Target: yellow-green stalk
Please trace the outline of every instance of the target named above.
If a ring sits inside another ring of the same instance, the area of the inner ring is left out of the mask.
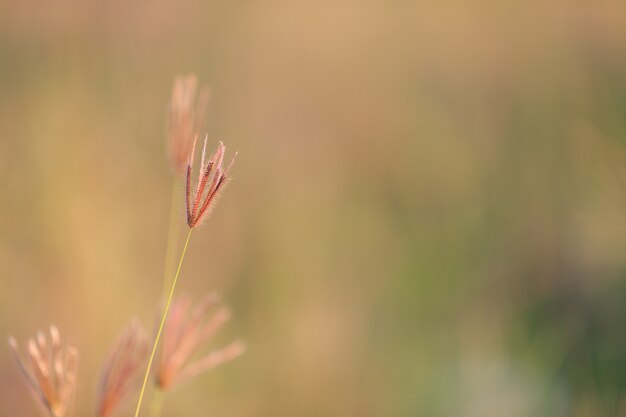
[[[156,351],[167,316],[172,299],[186,252],[193,228],[190,228],[185,242],[171,288],[167,300],[153,347],[150,356],[146,372],[144,378],[134,417],[138,417],[145,390],[154,358]]]

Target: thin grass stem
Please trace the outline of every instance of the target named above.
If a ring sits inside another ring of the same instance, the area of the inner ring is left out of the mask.
[[[134,417],[138,417],[144,394],[157,347],[167,316],[173,296],[174,292],[180,273],[181,268],[187,249],[193,228],[190,228],[183,248],[176,273],[171,287],[165,308],[155,340],[148,363],[141,390]]]

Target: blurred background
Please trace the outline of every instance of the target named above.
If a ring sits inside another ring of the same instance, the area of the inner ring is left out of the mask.
[[[21,343],[53,322],[79,346],[81,356],[75,416],[93,416],[99,370],[107,350],[132,316],[151,329],[160,296],[173,175],[166,156],[166,111],[175,75],[193,72],[213,90],[206,123],[211,148],[222,139],[230,151],[239,150],[233,180],[207,224],[192,236],[177,293],[198,296],[219,289],[234,316],[213,347],[239,337],[248,343],[246,355],[192,380],[169,395],[162,416],[626,416],[626,3],[618,1],[285,1],[215,2],[195,0],[172,2],[0,1],[0,336],[14,335]],[[37,410],[7,348],[0,348],[0,416],[35,416]],[[181,196],[180,238],[185,232]],[[120,415],[131,415],[132,403]]]

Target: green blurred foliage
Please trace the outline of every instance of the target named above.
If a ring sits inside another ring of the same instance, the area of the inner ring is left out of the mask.
[[[178,292],[198,295],[218,288],[235,315],[219,343],[239,336],[248,343],[247,355],[181,387],[167,399],[163,416],[625,416],[626,404],[626,4],[617,1],[335,2],[85,2],[0,2],[0,334],[23,340],[53,322],[79,345],[81,357],[75,416],[92,416],[99,366],[119,330],[134,315],[151,329],[160,294],[172,181],[165,148],[165,114],[174,75],[194,71],[213,91],[206,128],[212,141],[240,151],[232,183],[206,226],[193,236]],[[27,416],[37,412],[7,349],[0,356],[0,415]]]

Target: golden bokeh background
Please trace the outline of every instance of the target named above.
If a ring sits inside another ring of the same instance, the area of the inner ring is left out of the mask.
[[[242,2],[54,1],[0,1],[0,336],[14,335],[21,342],[53,322],[79,346],[81,359],[74,417],[93,416],[99,368],[110,344],[132,316],[152,329],[161,289],[172,181],[165,141],[166,111],[174,75],[193,72],[212,89],[206,128],[212,145],[223,139],[229,151],[240,150],[232,181],[208,223],[193,235],[177,293],[198,296],[219,289],[235,315],[214,346],[240,336],[249,346],[246,355],[182,386],[167,398],[162,416],[279,417],[300,416],[626,416],[626,3],[618,1],[258,1]],[[38,415],[7,347],[0,350],[0,415],[16,417]],[[118,415],[132,415],[131,403]]]

